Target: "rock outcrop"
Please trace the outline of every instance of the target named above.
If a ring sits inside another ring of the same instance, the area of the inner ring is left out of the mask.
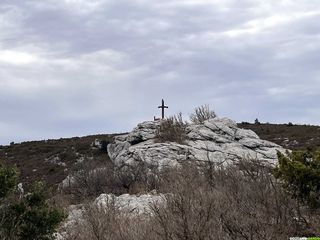
[[[141,162],[160,167],[167,166],[175,166],[187,160],[204,161],[210,161],[225,164],[233,163],[244,158],[257,159],[274,164],[277,162],[277,151],[285,153],[285,149],[274,143],[260,139],[257,134],[250,130],[238,128],[235,122],[226,118],[214,118],[206,121],[200,125],[189,124],[186,129],[187,137],[185,144],[181,144],[170,142],[160,143],[156,141],[156,132],[160,122],[144,122],[138,125],[131,133],[115,137],[115,142],[108,145],[108,153],[112,161],[119,167],[134,165]]]
[[[107,209],[110,204],[114,205],[117,209],[124,213],[131,215],[150,214],[152,208],[150,208],[153,204],[160,205],[165,204],[166,199],[164,194],[156,195],[158,194],[148,193],[150,194],[145,194],[137,196],[135,195],[124,194],[117,197],[112,194],[102,194],[96,199],[94,203],[102,209]]]
[[[124,215],[122,216],[132,217],[139,216],[148,217],[152,215],[151,207],[155,204],[159,206],[166,204],[166,199],[164,194],[157,194],[154,192],[149,192],[151,193],[140,195],[133,195],[125,194],[118,196],[118,197],[112,194],[102,194],[92,203],[92,207],[98,207],[99,211],[106,212],[108,210],[115,214],[114,210],[119,211]],[[68,211],[68,218],[64,222],[58,231],[54,236],[54,240],[59,240],[74,239],[73,232],[79,227],[86,226],[90,225],[86,217],[86,209],[84,205],[80,204],[81,205],[73,205],[69,206]]]

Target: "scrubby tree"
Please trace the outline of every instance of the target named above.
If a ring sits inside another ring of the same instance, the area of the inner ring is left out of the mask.
[[[183,121],[181,112],[178,115],[172,116],[161,121],[159,128],[157,130],[156,135],[156,139],[160,142],[176,142],[182,144],[184,143],[187,137],[186,132],[187,123]]]
[[[191,122],[195,124],[201,124],[206,120],[213,118],[214,118],[217,116],[215,112],[211,110],[210,109],[209,105],[202,105],[194,109],[194,113],[191,114],[190,117]]]
[[[17,171],[14,167],[10,167],[2,166],[0,163],[0,199],[1,199],[7,196],[15,187],[17,183],[18,172]]]
[[[49,240],[54,238],[53,235],[60,222],[66,217],[62,210],[49,206],[47,202],[47,192],[43,183],[36,183],[32,189],[31,192],[19,199],[12,193],[15,190],[18,176],[17,170],[13,167],[8,167],[0,166],[0,225],[0,239],[5,240]]]
[[[278,153],[279,164],[274,173],[275,177],[281,179],[285,188],[290,192],[292,196],[299,200],[299,201],[308,204],[312,208],[320,208],[320,152],[302,151],[296,151],[286,155]]]

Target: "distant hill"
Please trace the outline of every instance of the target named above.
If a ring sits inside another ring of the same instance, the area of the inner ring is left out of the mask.
[[[37,181],[44,181],[50,186],[55,187],[73,171],[76,162],[86,159],[93,159],[97,166],[105,163],[110,160],[106,150],[107,144],[112,141],[115,134],[102,134],[83,137],[66,138],[53,140],[24,142],[19,144],[13,144],[9,146],[0,146],[0,162],[4,162],[11,165],[16,165],[20,171],[20,181],[27,185],[32,182]],[[282,124],[262,124],[238,123],[238,127],[252,130],[258,134],[260,138],[277,143],[285,148],[294,150],[310,148],[314,149],[320,147],[320,126]]]
[[[258,124],[244,123],[244,122],[237,125],[242,128],[249,129],[257,133],[261,139],[264,139],[278,144],[285,148],[293,150],[297,150],[310,148],[311,149],[315,149],[320,147],[320,126],[306,125],[294,125],[290,123],[288,124],[274,124],[264,123]]]

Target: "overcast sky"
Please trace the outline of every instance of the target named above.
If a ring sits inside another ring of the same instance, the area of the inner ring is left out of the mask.
[[[168,115],[181,112],[187,117],[197,105],[208,104],[221,116],[235,120],[253,122],[256,117],[262,122],[320,124],[320,0],[314,0],[32,0],[0,0],[0,144],[7,144],[12,141],[18,142],[28,140],[80,136],[99,133],[109,133],[129,131],[138,123],[160,115],[157,108],[163,97],[169,106]]]

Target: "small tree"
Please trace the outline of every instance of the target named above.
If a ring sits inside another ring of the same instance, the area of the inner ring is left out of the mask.
[[[202,105],[199,107],[195,108],[194,113],[190,115],[190,119],[192,123],[197,124],[203,124],[205,120],[212,119],[210,118],[214,118],[217,116],[215,112],[211,110],[210,111],[209,105]]]
[[[320,208],[320,153],[318,152],[311,153],[310,151],[297,151],[292,153],[288,153],[286,156],[278,152],[279,165],[274,172],[275,177],[280,179],[283,183],[284,187],[290,192],[292,196],[296,198],[300,201],[308,204],[312,208]]]
[[[9,193],[13,191],[13,190],[17,184],[18,173],[16,169],[17,168],[2,166],[0,163],[0,199],[5,198]]]
[[[65,218],[65,214],[59,209],[51,207],[47,204],[47,194],[45,186],[41,183],[35,184],[31,192],[20,199],[17,199],[12,193],[16,187],[18,173],[16,169],[12,167],[6,167],[0,166],[0,190],[1,194],[0,199],[0,239],[7,240],[49,240],[54,239],[53,235],[60,222]]]

